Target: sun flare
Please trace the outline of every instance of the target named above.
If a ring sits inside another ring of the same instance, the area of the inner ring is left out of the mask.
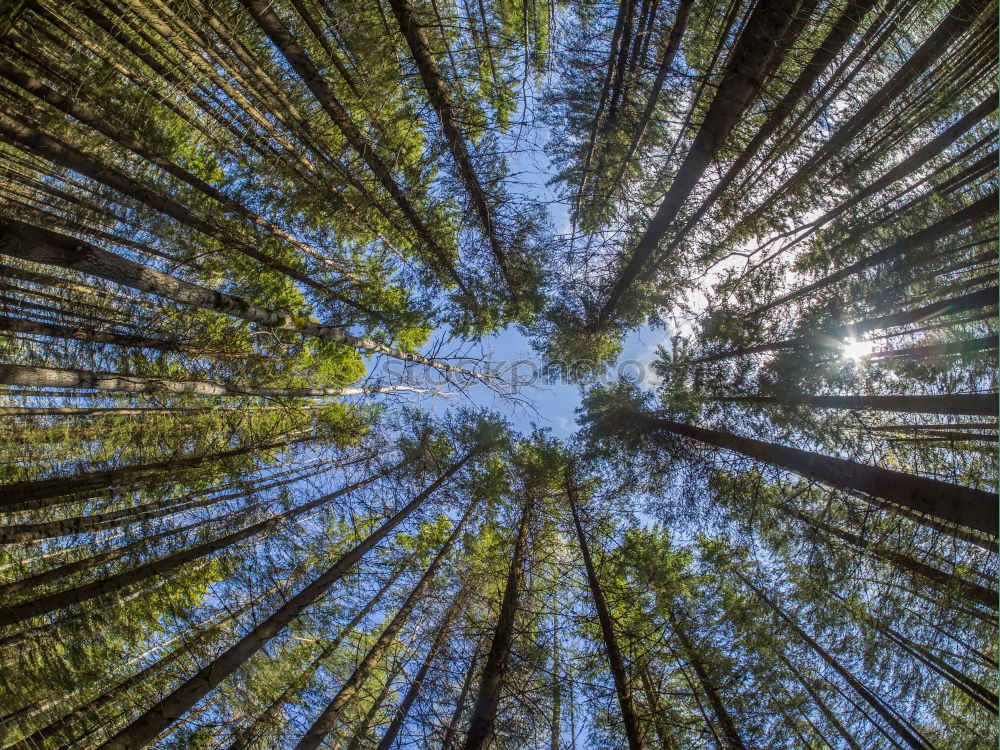
[[[841,353],[844,358],[854,361],[858,361],[872,354],[873,350],[873,344],[869,341],[861,341],[849,339],[843,342],[842,352]]]

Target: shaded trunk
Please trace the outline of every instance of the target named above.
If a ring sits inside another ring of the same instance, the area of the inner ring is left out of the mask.
[[[843,12],[780,101],[770,112],[766,121],[757,131],[749,144],[743,149],[722,178],[673,240],[667,251],[668,255],[672,253],[691,229],[695,227],[742,170],[750,163],[770,137],[774,134],[843,48],[850,39],[861,21],[875,4],[875,0],[851,0],[845,7]]]
[[[117,190],[123,194],[192,228],[276,272],[293,279],[323,294],[328,292],[327,286],[262,252],[252,245],[234,240],[215,225],[199,216],[190,208],[141,183],[68,144],[62,143],[40,131],[0,113],[0,131],[8,140],[18,143],[59,166],[71,170]]]
[[[782,650],[776,649],[773,651],[785,665],[795,676],[798,681],[806,691],[825,717],[834,727],[843,739],[846,745],[852,750],[863,750],[855,738],[847,729],[818,693],[810,682],[791,662]]]
[[[437,62],[420,25],[417,21],[413,7],[408,0],[390,0],[390,4],[402,34],[408,45],[430,102],[440,120],[443,134],[492,251],[495,260],[508,286],[511,287],[511,278],[504,250],[501,246],[491,215],[491,208],[474,167],[459,121]]]
[[[325,388],[291,388],[236,385],[209,381],[183,380],[118,373],[10,365],[0,365],[0,384],[37,387],[70,387],[91,389],[103,391],[150,394],[155,393],[190,394],[200,396],[222,397],[227,396],[247,396],[267,398],[309,398],[340,397],[379,393],[427,393],[426,389],[404,385],[391,385],[371,388],[359,387]]]
[[[225,494],[213,495],[200,499],[195,499],[200,493],[179,498],[170,498],[106,513],[96,513],[37,523],[0,526],[0,544],[18,543],[88,532],[153,520],[161,517],[242,497],[248,498],[252,494],[291,484],[328,471],[333,466],[325,466],[288,479],[287,471],[282,479],[258,486],[253,486]]]
[[[535,501],[534,495],[529,493],[525,501],[519,525],[518,534],[493,639],[483,670],[478,695],[470,721],[465,750],[485,750],[492,740],[504,680],[507,672],[514,632],[514,622],[519,606],[521,585],[527,560],[528,538]]]
[[[457,734],[460,721],[468,700],[481,654],[482,642],[478,642],[471,658],[453,711],[442,739],[441,750],[450,750]]]
[[[464,586],[446,612],[438,628],[436,637],[428,650],[403,699],[397,708],[392,720],[379,742],[376,750],[389,750],[394,742],[407,718],[411,707],[418,697],[423,684],[445,640],[451,632],[452,623],[464,606],[470,590]]]
[[[983,393],[915,395],[888,395],[884,396],[868,395],[791,395],[778,397],[756,396],[715,397],[706,400],[728,403],[741,403],[783,406],[807,406],[817,408],[883,411],[889,412],[952,415],[988,416],[997,417],[1000,410],[997,392]]]
[[[989,4],[988,0],[960,0],[928,37],[878,91],[873,95],[844,123],[824,142],[822,147],[815,153],[769,198],[761,205],[766,206],[774,202],[775,198],[790,191],[800,184],[838,151],[853,140],[915,80],[943,54],[951,44],[971,27],[974,21]]]
[[[133,675],[121,681],[93,698],[83,705],[66,714],[17,743],[9,747],[9,750],[34,750],[45,745],[46,741],[63,733],[76,728],[104,706],[127,696],[129,691],[139,688],[148,679],[179,659],[192,655],[196,648],[208,642],[211,637],[220,633],[223,626],[230,622],[238,624],[239,618],[280,587],[280,583],[274,585],[242,606],[226,614],[222,621],[213,624],[193,636],[188,635],[182,645]],[[70,746],[81,738],[72,736],[69,740]]]
[[[564,475],[566,493],[568,498],[578,542],[585,567],[588,583],[597,613],[603,639],[621,710],[625,733],[631,750],[642,750],[645,746],[633,696],[631,684],[619,646],[605,597],[598,580],[580,518],[575,493],[570,474],[568,469]]]
[[[670,730],[666,721],[666,712],[660,701],[660,693],[656,690],[649,672],[648,665],[644,664],[638,670],[640,678],[647,701],[651,718],[661,750],[676,750],[676,746],[672,738]]]
[[[686,658],[694,670],[710,703],[730,750],[749,750],[744,742],[736,728],[736,723],[725,706],[714,682],[711,677],[694,644],[678,621],[674,620],[673,624],[675,632],[681,642]]]
[[[336,726],[344,710],[361,688],[392,645],[414,609],[421,599],[479,503],[473,501],[440,550],[402,605],[334,697],[321,712],[297,744],[294,750],[315,750],[323,744],[326,737]]]
[[[303,48],[299,46],[278,16],[270,8],[265,0],[241,0],[258,24],[323,108],[349,145],[376,176],[380,184],[393,199],[404,216],[452,280],[466,296],[471,296],[455,269],[451,256],[436,240],[402,188],[396,181],[386,165],[376,153],[374,147],[361,133]]]
[[[811,284],[788,293],[754,311],[751,315],[756,317],[769,310],[804,296],[813,294],[851,276],[883,263],[896,260],[939,239],[955,233],[995,215],[998,196],[998,192],[994,192],[961,209],[926,228],[899,240],[879,251],[863,258]]]
[[[78,501],[81,493],[97,493],[169,472],[191,469],[205,464],[255,452],[279,448],[319,438],[309,437],[299,439],[278,441],[265,444],[254,444],[226,451],[189,457],[174,458],[163,461],[98,470],[67,476],[58,476],[27,480],[0,485],[0,493],[3,497],[2,506],[7,510],[17,510],[59,504],[58,498],[69,496]]]
[[[96,597],[109,595],[153,576],[161,577],[186,563],[195,561],[274,528],[283,522],[325,505],[339,497],[384,477],[398,469],[402,465],[398,465],[309,502],[213,540],[192,545],[168,556],[97,580],[10,606],[0,612],[0,625],[10,625],[72,605],[77,605]]]
[[[893,730],[914,750],[926,750],[929,746],[923,739],[912,732],[900,719],[894,711],[889,710],[882,700],[865,687],[856,677],[813,639],[769,597],[749,580],[741,571],[733,569],[733,573],[764,602],[769,606],[772,611],[829,666],[840,675],[871,708],[882,717]]]
[[[342,556],[337,562],[280,607],[270,616],[246,634],[236,643],[111,738],[104,746],[108,750],[128,750],[143,746],[194,706],[206,695],[259,651],[357,564],[360,559],[413,513],[432,494],[482,449],[476,448],[450,467],[435,481],[364,540]]]
[[[695,138],[667,193],[637,244],[620,270],[592,327],[597,330],[610,321],[628,290],[646,268],[681,208],[756,94],[760,77],[778,51],[774,40],[783,36],[792,22],[799,4],[798,0],[762,0],[755,7],[732,53],[721,83]]]
[[[308,684],[313,676],[328,659],[333,656],[346,637],[351,634],[377,605],[405,571],[411,558],[396,566],[386,581],[375,594],[338,633],[336,637],[320,651],[307,668],[295,679],[291,681],[285,688],[250,725],[238,733],[236,738],[226,750],[245,750],[262,738],[269,725],[276,720],[282,708],[296,692]]]
[[[686,27],[694,0],[680,0],[677,6],[674,22],[644,110],[634,130],[631,142],[624,158],[611,184],[613,187],[621,184],[630,163],[639,147],[654,113],[661,92],[677,54]]]
[[[943,300],[912,309],[833,327],[819,333],[712,354],[693,360],[692,364],[706,363],[744,355],[807,346],[842,349],[844,337],[875,330],[903,326],[917,322],[922,322],[942,316],[996,305],[1000,287],[995,286],[950,299]]]
[[[994,535],[1000,522],[996,494],[921,476],[906,473],[731,434],[723,431],[689,425],[637,412],[624,412],[620,415],[625,425],[639,425],[651,432],[665,431],[738,453],[795,473],[802,477],[819,481],[837,489],[853,490],[900,505],[909,509],[987,534]]]
[[[992,611],[996,611],[998,604],[998,593],[986,587],[941,570],[905,554],[874,545],[860,536],[812,518],[792,508],[785,507],[785,512],[824,533],[837,538],[869,554],[874,558],[883,560],[912,575],[926,580],[954,592],[963,598],[980,604]]]
[[[395,358],[452,372],[476,376],[468,370],[389,347],[372,339],[354,336],[340,329],[287,313],[258,306],[239,297],[188,282],[96,247],[80,240],[9,219],[0,221],[0,253],[37,263],[56,266],[93,275],[179,303],[210,310],[241,319],[268,328],[293,329],[304,335],[358,349],[380,353]]]

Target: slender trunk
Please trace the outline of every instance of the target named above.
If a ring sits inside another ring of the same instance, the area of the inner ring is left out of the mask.
[[[879,113],[884,111],[903,91],[945,52],[952,42],[966,32],[988,4],[988,0],[959,0],[933,32],[880,89],[865,102],[855,114],[839,127],[833,135],[825,140],[822,147],[807,160],[763,205],[772,204],[776,196],[785,194],[801,183],[848,143],[852,141]]]
[[[467,668],[460,692],[441,743],[441,750],[450,750],[457,734],[459,724],[467,702],[481,654],[482,643],[478,642],[476,646]]]
[[[161,671],[179,659],[193,654],[194,650],[207,642],[214,635],[218,634],[226,623],[239,623],[239,618],[253,607],[279,588],[281,584],[276,584],[243,605],[228,613],[219,621],[202,630],[193,636],[187,635],[182,645],[133,675],[119,682],[69,713],[62,716],[14,745],[10,746],[8,750],[34,750],[43,746],[46,741],[65,731],[74,729],[106,705],[127,695],[129,691],[137,688],[153,675]],[[71,745],[78,738],[70,738]]]
[[[259,741],[270,724],[277,719],[282,707],[299,690],[309,683],[313,676],[329,658],[334,655],[347,636],[351,634],[379,603],[386,592],[390,590],[405,571],[412,554],[406,561],[396,566],[385,582],[375,594],[319,653],[302,673],[288,684],[285,688],[251,724],[237,734],[236,738],[226,750],[244,750]]]
[[[578,542],[584,563],[590,590],[598,617],[609,665],[614,681],[630,750],[642,750],[645,746],[633,696],[631,684],[619,646],[605,597],[599,583],[581,522],[573,484],[568,469],[564,477],[566,493],[568,498]]]
[[[390,4],[402,34],[408,45],[431,104],[438,116],[446,142],[459,171],[460,176],[469,195],[492,251],[495,260],[508,286],[511,287],[511,279],[505,252],[500,243],[491,215],[491,208],[474,167],[458,118],[448,92],[446,84],[430,46],[416,18],[415,10],[408,0],[390,0]]]
[[[713,397],[705,400],[727,403],[742,403],[797,407],[802,406],[825,409],[871,410],[904,413],[920,413],[945,415],[998,416],[1000,409],[997,392],[989,393],[913,395],[896,396],[858,395],[843,396],[835,395],[789,395],[776,397],[760,396]]]
[[[753,159],[767,141],[784,122],[802,98],[811,88],[853,35],[859,24],[875,3],[874,0],[851,0],[845,7],[843,12],[780,101],[770,112],[766,121],[757,131],[751,141],[742,151],[684,227],[671,242],[666,254],[671,255],[683,239],[699,222],[738,175]]]
[[[376,750],[389,750],[394,742],[409,714],[410,709],[418,697],[423,684],[439,652],[450,633],[452,624],[464,606],[469,594],[469,589],[464,586],[446,612],[438,628],[436,637],[428,650],[403,699],[397,708],[392,720],[379,742]]]
[[[0,526],[0,544],[20,543],[95,531],[113,527],[134,524],[242,497],[249,499],[249,495],[289,484],[326,472],[332,467],[324,466],[310,472],[302,473],[291,479],[287,477],[262,485],[219,495],[213,494],[201,499],[195,499],[199,493],[180,498],[170,497],[166,499],[105,513],[96,513],[37,523]]]
[[[2,506],[7,510],[15,510],[59,504],[58,498],[71,495],[75,501],[80,493],[92,493],[101,492],[165,473],[195,468],[204,464],[261,451],[284,447],[293,444],[293,440],[283,440],[264,444],[253,444],[226,451],[195,456],[188,456],[144,464],[135,464],[65,476],[45,477],[0,485],[0,493],[3,497]],[[304,438],[294,442],[302,442],[317,438]]]
[[[161,352],[194,355],[214,356],[222,352],[212,352],[203,348],[176,341],[138,335],[132,335],[101,331],[90,325],[64,325],[23,318],[10,317],[0,314],[0,331],[62,339],[69,341],[76,341],[109,344],[127,348],[150,349]]]
[[[995,111],[998,105],[998,93],[993,93],[971,111],[887,172],[880,178],[867,187],[855,193],[847,200],[808,225],[809,229],[818,228],[828,223],[850,208],[884,189],[893,183],[911,174],[947,148],[966,132],[980,123]]]
[[[528,538],[535,502],[535,496],[529,493],[526,498],[520,520],[518,534],[493,639],[483,670],[478,694],[471,719],[464,750],[485,750],[492,740],[504,680],[507,672],[514,632],[514,622],[519,606],[521,586],[528,554]]]
[[[37,263],[56,266],[93,275],[176,302],[229,315],[268,328],[291,329],[308,336],[358,349],[380,353],[395,358],[451,372],[477,377],[475,373],[438,361],[392,348],[368,338],[356,337],[338,328],[324,325],[287,313],[258,306],[239,297],[188,282],[106,251],[77,239],[8,219],[0,222],[0,253]]]
[[[660,693],[656,690],[649,672],[648,664],[643,664],[638,671],[647,700],[652,721],[661,750],[676,750],[676,746],[672,738],[670,730],[665,719],[666,712],[660,701]]]
[[[236,251],[249,257],[276,272],[293,279],[323,294],[327,294],[328,286],[267,255],[252,245],[234,240],[210,222],[199,216],[190,208],[154,189],[140,183],[122,172],[98,161],[86,153],[70,145],[62,143],[42,132],[0,113],[0,131],[8,140],[18,143],[61,167],[69,169],[114,189],[139,202],[165,214],[180,223],[190,227]]]
[[[736,728],[736,723],[725,706],[716,686],[699,654],[695,645],[691,640],[680,623],[674,620],[673,624],[675,632],[681,642],[686,658],[694,670],[710,703],[730,750],[749,750]]]
[[[895,630],[885,622],[865,612],[859,612],[840,596],[835,594],[835,597],[849,609],[854,616],[860,614],[861,619],[872,626],[906,653],[929,668],[988,711],[994,715],[998,715],[998,697],[996,693],[946,662],[928,649]]]
[[[348,572],[374,547],[410,515],[445,482],[482,450],[477,447],[452,465],[435,481],[364,540],[342,556],[336,563],[287,601],[272,614],[228,649],[119,732],[103,746],[108,750],[132,750],[146,745],[159,733],[178,719],[227,677],[244,664]]]
[[[996,494],[921,476],[906,473],[731,434],[723,431],[689,425],[637,412],[623,412],[620,416],[624,425],[638,425],[653,433],[666,432],[700,441],[705,444],[732,451],[795,473],[804,478],[816,480],[838,489],[853,490],[900,505],[906,508],[994,536],[1000,523]]]
[[[692,364],[707,363],[744,355],[807,346],[840,349],[843,344],[841,338],[874,330],[903,326],[917,322],[923,322],[938,317],[996,305],[1000,287],[994,286],[954,298],[942,300],[917,308],[837,326],[818,333],[785,340],[736,349],[709,355],[693,360]]]
[[[0,625],[10,625],[92,599],[99,596],[106,596],[153,576],[161,577],[186,563],[197,560],[234,545],[243,540],[257,536],[288,520],[323,506],[344,495],[392,473],[402,465],[397,465],[299,506],[213,540],[192,545],[170,555],[106,577],[61,591],[45,595],[10,606],[0,612]]]
[[[335,728],[344,709],[355,696],[394,642],[398,634],[421,599],[478,505],[474,500],[419,581],[353,672],[334,697],[321,712],[297,744],[294,750],[315,750],[322,745],[327,735]]]
[[[613,188],[621,184],[628,166],[639,147],[654,113],[661,92],[667,77],[670,72],[686,27],[694,0],[679,0],[673,25],[644,110],[634,131],[631,142],[624,158],[611,184]]]
[[[561,686],[559,642],[559,626],[558,613],[554,607],[552,618],[553,631],[552,640],[552,673],[550,685],[552,700],[552,712],[550,724],[550,750],[560,750],[561,724]]]
[[[799,4],[798,0],[761,0],[755,7],[732,53],[721,83],[686,157],[680,166],[671,186],[636,246],[621,268],[593,325],[593,329],[599,329],[612,318],[627,291],[646,268],[681,208],[756,94],[759,85],[758,79],[771,62],[771,57],[778,53],[774,40],[783,36],[792,21]]]
[[[942,238],[995,216],[998,194],[995,190],[990,194],[961,209],[926,228],[901,239],[873,254],[865,257],[810,284],[788,293],[754,311],[750,316],[757,317],[769,310],[828,287],[846,278],[883,263],[901,258],[914,251]]]
[[[619,6],[613,31],[608,60],[604,79],[593,122],[591,126],[588,143],[584,158],[579,188],[577,192],[573,213],[574,217],[578,215],[583,195],[589,175],[597,138],[609,95],[614,74],[615,60],[621,41],[629,0],[619,0]]]
[[[877,546],[860,536],[812,518],[794,509],[785,507],[783,511],[826,534],[837,538],[870,555],[874,558],[883,560],[914,576],[931,582],[966,599],[981,604],[993,612],[998,608],[998,593],[989,588],[948,573],[903,553]]]
[[[350,146],[378,178],[380,184],[393,199],[404,216],[452,280],[466,296],[471,296],[455,269],[450,253],[439,244],[383,161],[375,152],[373,145],[365,139],[303,48],[299,46],[278,16],[270,8],[265,0],[242,0],[257,23],[311,92]]]
[[[773,651],[791,672],[806,691],[825,717],[834,727],[843,739],[846,745],[852,750],[863,750],[855,738],[847,729],[818,693],[812,684],[791,662],[781,649],[774,649]]]
[[[0,365],[0,384],[39,387],[69,387],[128,393],[168,393],[218,397],[229,396],[246,396],[270,398],[309,398],[340,397],[380,393],[400,393],[404,392],[427,393],[426,389],[404,385],[391,385],[371,388],[359,387],[325,388],[292,388],[253,386],[244,386],[207,381],[183,380],[118,373],[10,365]]]
[[[767,605],[802,640],[829,666],[841,676],[870,707],[876,711],[913,750],[927,750],[928,744],[921,738],[917,736],[903,723],[895,712],[889,710],[882,700],[865,687],[853,674],[824,649],[768,596],[748,579],[740,570],[733,569],[733,573]]]
[[[86,107],[59,93],[11,64],[0,61],[0,75],[34,96],[96,130],[123,147],[224,206],[227,210],[240,216],[296,247],[303,252],[326,264],[332,264],[321,253],[298,239],[277,225],[261,216],[203,180],[129,135]]]

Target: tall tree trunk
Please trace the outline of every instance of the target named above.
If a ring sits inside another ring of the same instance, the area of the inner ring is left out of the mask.
[[[946,572],[903,553],[875,545],[860,536],[810,517],[793,508],[784,507],[784,511],[825,534],[837,538],[870,555],[874,558],[883,560],[912,575],[929,581],[970,601],[976,602],[994,612],[998,606],[998,592],[987,587]]]
[[[287,601],[272,614],[228,649],[119,732],[103,746],[109,750],[132,750],[146,745],[160,732],[178,719],[227,677],[245,663],[356,565],[361,558],[415,511],[429,497],[452,476],[482,450],[477,447],[452,465],[435,481],[364,540],[342,556],[336,563]]]
[[[60,504],[58,498],[69,497],[73,500],[80,499],[79,494],[101,492],[169,472],[191,469],[209,463],[261,451],[284,447],[293,444],[292,440],[287,439],[263,444],[257,443],[230,450],[196,456],[187,456],[143,464],[135,464],[81,473],[69,476],[60,476],[32,479],[0,485],[0,494],[3,498],[2,505],[6,510],[18,510]],[[310,437],[293,441],[302,442],[318,439]]]
[[[862,105],[859,110],[837,129],[809,159],[764,202],[763,207],[774,202],[775,197],[787,193],[801,183],[868,126],[877,114],[884,111],[902,92],[945,52],[948,47],[971,27],[976,19],[989,4],[989,0],[961,0],[956,4],[931,34],[877,92]]]
[[[400,464],[351,484],[294,508],[213,540],[191,545],[163,558],[91,582],[15,604],[0,612],[0,625],[10,625],[75,604],[80,604],[96,597],[109,595],[153,576],[161,577],[186,563],[200,559],[272,529],[283,522],[325,505],[342,496],[390,474],[400,468]]]
[[[648,664],[642,664],[638,670],[653,724],[661,750],[677,750],[676,745],[673,740],[665,718],[666,711],[661,703],[660,696],[653,683],[649,670]]]
[[[246,386],[198,380],[184,380],[118,373],[12,365],[0,365],[0,384],[39,387],[69,387],[128,393],[167,393],[217,397],[232,396],[247,396],[267,398],[313,398],[340,397],[378,393],[429,393],[427,389],[402,384],[368,388],[357,387],[326,388]]]
[[[281,479],[258,486],[252,486],[225,494],[211,494],[228,488],[223,487],[206,493],[198,493],[179,498],[172,497],[119,510],[101,513],[93,513],[44,522],[0,526],[0,544],[20,543],[95,531],[142,522],[242,497],[247,498],[254,493],[261,492],[300,481],[327,471],[333,466],[323,466],[318,469],[303,473],[289,480],[286,472]],[[196,499],[203,494],[209,495],[201,499]]]
[[[437,633],[427,652],[404,697],[397,709],[388,727],[378,743],[377,750],[389,750],[394,742],[407,718],[411,707],[416,700],[431,668],[445,640],[451,632],[451,627],[455,619],[464,607],[470,590],[464,585],[447,610],[438,628]]]
[[[728,403],[741,403],[783,406],[806,406],[817,408],[884,411],[890,412],[935,414],[944,415],[998,416],[1000,409],[997,392],[969,394],[891,395],[882,396],[874,395],[803,395],[795,394],[777,397],[765,396],[743,396],[710,398],[706,400]]]
[[[630,750],[642,750],[645,746],[633,696],[631,684],[619,646],[605,597],[598,580],[580,518],[575,495],[576,491],[569,468],[564,476],[566,494],[568,498],[578,542],[584,563],[590,590],[598,617],[609,665],[614,681]]]
[[[74,341],[110,344],[126,348],[149,349],[166,353],[213,357],[226,354],[220,350],[213,352],[203,347],[187,344],[180,341],[138,335],[122,334],[99,330],[95,325],[65,325],[0,314],[0,331]]]
[[[806,691],[825,717],[834,727],[843,739],[846,745],[852,750],[863,750],[855,738],[846,728],[837,716],[829,707],[819,694],[811,683],[791,662],[781,648],[773,651],[791,672]]]
[[[672,255],[686,235],[696,226],[738,175],[753,159],[767,141],[785,121],[805,94],[809,91],[829,65],[835,59],[854,33],[863,18],[875,4],[875,0],[851,0],[845,6],[843,12],[780,101],[770,112],[766,121],[757,131],[751,141],[741,152],[694,214],[685,224],[683,228],[671,242],[665,254]]]
[[[740,570],[733,568],[732,572],[770,608],[802,640],[829,666],[841,676],[890,727],[914,750],[926,750],[929,746],[922,738],[917,736],[903,723],[895,712],[889,710],[880,699],[867,688],[849,671],[811,637],[767,595],[747,578]]]
[[[996,335],[913,347],[875,351],[869,356],[876,358],[906,357],[912,359],[920,359],[957,354],[963,355],[979,351],[995,350],[998,346],[998,339]]]
[[[630,163],[639,147],[654,113],[661,92],[667,77],[671,70],[683,36],[694,0],[680,0],[677,6],[674,22],[665,48],[644,110],[635,129],[627,152],[611,184],[613,188],[621,184]]]
[[[867,256],[832,273],[815,282],[788,293],[755,310],[750,316],[757,317],[769,310],[804,296],[813,294],[851,276],[883,263],[899,259],[916,250],[944,237],[986,220],[995,214],[999,194],[995,191],[924,229],[899,240],[871,255]]]
[[[430,46],[417,20],[415,10],[408,0],[390,0],[390,4],[402,34],[408,45],[431,104],[438,116],[446,142],[459,171],[460,176],[477,214],[497,264],[508,286],[511,287],[511,277],[505,252],[499,240],[491,214],[491,208],[474,167],[456,112],[450,98],[446,84]]]
[[[419,581],[353,672],[334,697],[322,711],[296,745],[294,750],[315,750],[322,745],[327,735],[335,728],[344,709],[352,700],[390,648],[415,607],[419,602],[471,517],[479,503],[473,501]]]
[[[375,608],[387,591],[391,589],[405,571],[412,558],[412,554],[404,562],[397,564],[385,582],[375,594],[319,653],[302,673],[288,684],[285,688],[249,726],[239,732],[227,750],[245,750],[261,739],[269,724],[277,719],[282,707],[299,690],[306,686],[315,674],[329,658],[334,655],[347,636],[351,634],[371,611]]]
[[[476,643],[476,645],[465,674],[460,691],[447,727],[443,735],[441,746],[441,750],[450,750],[458,733],[458,729],[472,686],[481,654],[482,641]]]
[[[372,144],[365,139],[303,48],[298,45],[285,25],[264,0],[242,0],[254,19],[316,99],[350,146],[378,178],[380,184],[393,199],[404,216],[451,279],[466,296],[471,298],[469,291],[455,269],[451,256],[433,236],[429,229],[386,165],[376,153]]]
[[[747,746],[737,730],[735,721],[726,708],[719,692],[694,644],[683,627],[677,620],[673,619],[673,630],[681,642],[685,657],[694,670],[710,703],[730,750],[748,750]]]
[[[994,286],[954,298],[941,300],[921,307],[867,319],[829,328],[819,333],[716,353],[695,359],[691,364],[701,364],[751,354],[807,346],[840,349],[843,337],[880,329],[891,328],[929,320],[942,316],[996,305],[1000,287]]]
[[[621,412],[622,425],[638,425],[653,433],[668,432],[741,454],[793,472],[804,478],[816,480],[838,489],[854,490],[895,503],[905,508],[995,536],[1000,521],[996,494],[938,480],[749,438],[714,429],[698,427],[638,412]]]
[[[266,219],[174,162],[161,155],[145,144],[136,140],[101,116],[44,84],[13,65],[0,60],[0,75],[34,96],[101,133],[113,141],[222,205],[229,211],[238,215],[294,246],[308,255],[343,272],[342,268],[314,248],[301,241],[274,223]]]
[[[526,497],[519,525],[518,534],[492,642],[483,670],[477,699],[474,707],[464,750],[485,750],[493,739],[501,691],[507,671],[514,631],[514,622],[519,606],[521,584],[528,555],[528,537],[536,498],[529,490]]]
[[[687,155],[681,164],[671,186],[636,246],[620,269],[603,306],[592,324],[593,329],[600,329],[612,318],[627,291],[646,268],[681,208],[754,97],[758,87],[758,78],[770,63],[777,50],[774,40],[784,35],[800,4],[797,0],[762,0],[756,4],[732,53],[721,83]]]
[[[60,267],[93,275],[179,303],[210,310],[241,319],[268,328],[292,329],[304,335],[451,372],[478,377],[474,373],[452,365],[389,347],[372,339],[354,336],[338,328],[324,325],[287,313],[258,306],[241,298],[188,282],[96,247],[80,240],[9,219],[0,221],[0,253],[32,262]]]
[[[328,291],[328,286],[260,251],[256,246],[234,240],[215,225],[199,216],[190,208],[150,187],[142,184],[110,166],[99,162],[88,154],[70,145],[63,143],[0,112],[0,131],[8,140],[18,143],[59,166],[71,170],[112,188],[137,201],[169,216],[178,222],[194,229],[276,272],[293,279],[325,295]]]
[[[222,627],[228,623],[239,623],[239,618],[285,583],[287,579],[266,590],[243,605],[227,613],[224,618],[195,634],[186,636],[182,645],[133,675],[117,683],[70,712],[51,722],[9,748],[7,750],[34,750],[45,745],[46,741],[66,731],[76,729],[80,724],[96,714],[102,707],[127,696],[128,692],[139,687],[150,678],[181,658],[191,656],[196,648],[208,642],[211,637],[220,633]],[[71,737],[70,746],[79,739]]]

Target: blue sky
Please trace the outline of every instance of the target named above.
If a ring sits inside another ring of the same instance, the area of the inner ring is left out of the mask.
[[[477,387],[469,394],[476,404],[500,412],[520,433],[530,432],[533,426],[551,429],[555,436],[562,437],[572,434],[577,428],[574,411],[580,405],[580,387],[569,384],[554,383],[550,384],[521,387],[518,394],[523,404],[498,398],[485,387]],[[484,341],[484,349],[492,354],[494,362],[523,362],[517,371],[517,377],[527,380],[534,366],[540,368],[542,360],[534,354],[526,337],[514,329],[509,329]],[[626,363],[638,362],[647,368],[644,372],[651,378],[647,365],[654,359],[658,344],[670,335],[666,330],[644,327],[626,337],[618,367],[608,373],[615,378],[618,371],[631,373],[636,371],[632,365],[622,366]]]

